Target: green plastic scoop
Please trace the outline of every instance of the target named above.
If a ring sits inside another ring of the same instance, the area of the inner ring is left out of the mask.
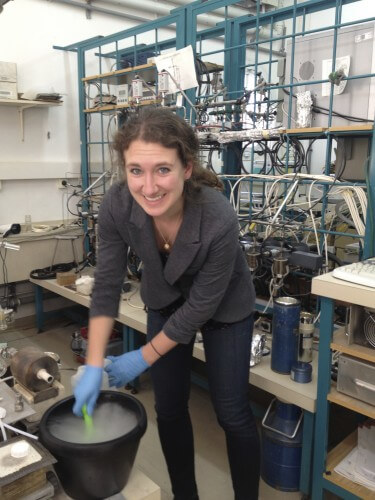
[[[83,419],[84,419],[86,430],[89,434],[90,433],[93,431],[93,420],[91,416],[87,413],[87,408],[86,403],[82,408]]]

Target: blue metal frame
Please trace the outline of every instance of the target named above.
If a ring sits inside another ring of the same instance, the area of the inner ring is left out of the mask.
[[[319,343],[318,376],[318,383],[317,392],[318,396],[315,428],[320,430],[315,434],[314,441],[312,500],[320,500],[324,497],[322,495],[323,489],[323,474],[325,471],[325,465],[327,449],[329,414],[329,410],[330,404],[327,398],[331,385],[331,380],[330,376],[331,370],[331,353],[330,346],[333,330],[333,316],[334,308],[332,299],[321,297],[321,307],[320,330],[322,333]]]

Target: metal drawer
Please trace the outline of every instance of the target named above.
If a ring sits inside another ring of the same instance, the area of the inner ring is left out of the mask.
[[[370,404],[375,405],[375,364],[342,354],[339,356],[338,367],[337,389],[338,391]]]

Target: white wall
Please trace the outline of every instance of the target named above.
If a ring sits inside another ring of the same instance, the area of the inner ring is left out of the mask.
[[[18,111],[16,107],[0,107],[0,180],[2,180],[0,194],[0,225],[12,222],[24,222],[24,214],[31,214],[33,222],[63,219],[63,191],[56,188],[56,179],[71,176],[80,171],[78,96],[77,55],[72,52],[65,52],[52,49],[53,44],[63,46],[98,35],[108,35],[135,25],[133,21],[97,13],[92,14],[92,20],[87,20],[85,10],[44,0],[17,0],[6,4],[0,18],[0,61],[16,62],[18,73],[18,91],[58,92],[64,95],[64,104],[60,107],[29,109],[24,112],[25,140],[21,142]]]

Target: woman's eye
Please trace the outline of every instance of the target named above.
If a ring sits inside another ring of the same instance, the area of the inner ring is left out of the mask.
[[[161,167],[160,166],[159,171],[162,174],[166,174],[170,172],[170,169],[167,167]]]
[[[141,169],[137,168],[131,168],[130,171],[130,173],[137,176],[141,174]]]

